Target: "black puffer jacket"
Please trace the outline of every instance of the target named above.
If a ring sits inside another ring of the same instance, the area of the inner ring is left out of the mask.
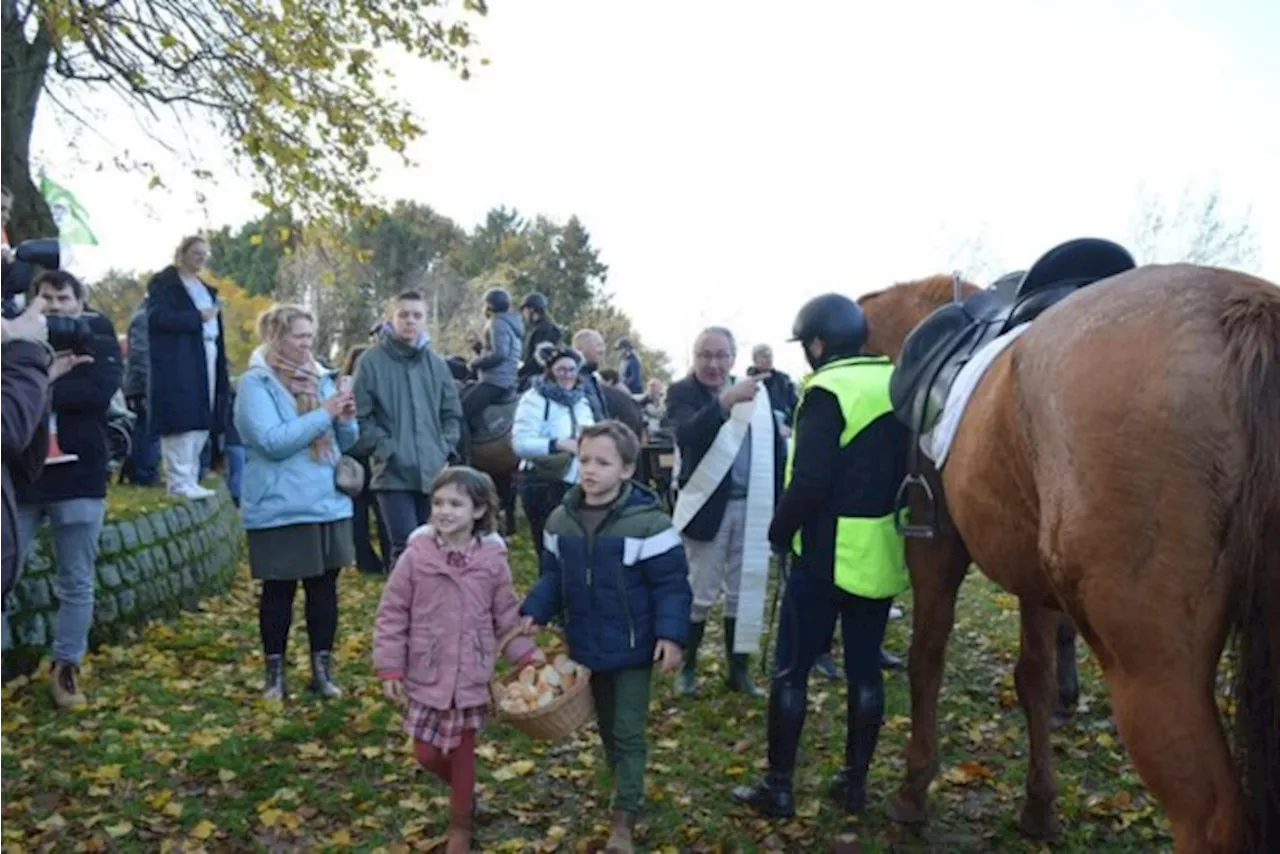
[[[549,318],[544,316],[532,325],[525,343],[522,363],[518,375],[522,389],[530,378],[542,375],[545,367],[539,364],[536,355],[538,346],[544,343],[549,343],[557,347],[563,342],[563,336],[559,327]]]

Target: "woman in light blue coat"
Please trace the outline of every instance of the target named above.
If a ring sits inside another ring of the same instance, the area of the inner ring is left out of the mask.
[[[331,658],[337,623],[337,571],[354,563],[351,499],[336,487],[335,476],[340,454],[357,441],[355,402],[349,390],[339,390],[332,376],[317,364],[311,353],[314,330],[314,316],[302,307],[279,304],[260,317],[257,328],[262,341],[240,381],[235,406],[235,425],[246,450],[241,507],[253,577],[262,582],[259,616],[266,666],[265,698],[281,699],[285,696],[284,661],[297,583],[303,581],[312,670],[311,689],[326,698],[342,694],[332,679]]]

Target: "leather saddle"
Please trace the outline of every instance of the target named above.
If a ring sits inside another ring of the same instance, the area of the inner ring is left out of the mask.
[[[1025,272],[1019,271],[1001,276],[989,288],[938,308],[915,327],[907,337],[890,381],[890,394],[896,417],[911,430],[909,473],[900,488],[897,501],[899,532],[906,537],[931,538],[937,534],[936,511],[932,490],[921,473],[919,440],[937,424],[957,375],[983,346],[1014,328],[1037,319],[1045,311],[1083,287],[1134,268],[1136,264],[1131,254],[1117,243],[1097,238],[1082,238],[1066,242],[1048,251]],[[913,487],[922,488],[929,508],[922,524],[903,524],[901,510],[907,506],[907,492]]]
[[[1136,267],[1130,252],[1110,241],[1094,238],[1083,238],[1064,243],[1047,252],[1028,271],[1005,274],[987,289],[937,309],[914,328],[907,338],[891,381],[891,397],[897,417],[917,434],[925,434],[938,422],[955,377],[979,349],[997,337],[1040,316],[1043,312],[1085,286]]]
[[[473,445],[484,444],[506,438],[511,432],[520,396],[517,390],[509,390],[501,397],[481,411],[472,430],[471,441]]]

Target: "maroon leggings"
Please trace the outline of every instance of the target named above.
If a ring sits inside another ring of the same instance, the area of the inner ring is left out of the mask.
[[[459,818],[469,818],[472,812],[476,774],[475,751],[475,730],[468,730],[463,733],[461,744],[446,755],[439,747],[423,741],[415,741],[415,754],[421,765],[451,786],[451,816]]]

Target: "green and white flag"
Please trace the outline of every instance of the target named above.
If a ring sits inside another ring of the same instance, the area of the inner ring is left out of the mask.
[[[97,246],[99,242],[88,224],[88,213],[72,193],[42,174],[40,180],[40,192],[50,207],[53,218],[59,229],[59,239],[64,244]]]

